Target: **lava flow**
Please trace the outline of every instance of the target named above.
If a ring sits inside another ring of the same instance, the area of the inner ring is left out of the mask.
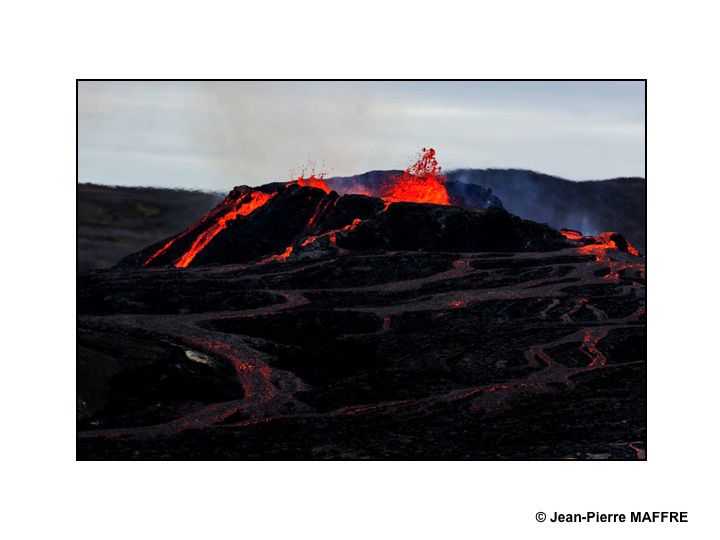
[[[635,256],[639,256],[639,251],[628,242],[627,242],[624,250],[613,237],[616,233],[604,232],[597,236],[598,243],[587,245],[581,248],[580,247],[580,252],[586,254],[593,254],[597,256],[599,261],[607,258],[606,254],[608,250],[615,249],[613,250],[626,251]]]
[[[594,237],[584,235],[578,231],[570,229],[561,229],[558,231],[569,240],[585,242],[587,244],[580,248],[580,252],[584,254],[592,254],[599,258],[604,258],[608,250],[613,250],[624,251],[635,256],[640,256],[639,251],[620,235],[612,232],[604,232]]]
[[[446,178],[439,174],[441,170],[435,157],[436,150],[423,148],[420,157],[417,162],[407,169],[401,175],[391,177],[387,183],[383,186],[381,196],[386,202],[411,202],[449,205],[450,201],[446,187]]]
[[[640,252],[629,242],[621,235],[613,232],[605,232],[595,236],[586,236],[579,231],[571,229],[560,229],[560,233],[569,240],[586,243],[580,250],[581,253],[591,254],[599,256],[603,255],[608,249],[615,249],[619,251],[625,251],[631,255],[640,256]]]
[[[217,219],[215,223],[205,231],[197,237],[187,252],[185,252],[175,264],[176,267],[186,267],[190,264],[200,251],[204,249],[217,234],[227,227],[228,222],[235,219],[239,216],[245,216],[262,206],[272,198],[274,194],[266,193],[259,191],[254,191],[249,193],[240,199],[240,205],[232,208],[226,213]]]
[[[584,244],[576,250],[581,254],[594,256],[596,261],[607,265],[607,273],[604,278],[617,281],[621,279],[621,273],[626,270],[634,270],[644,274],[644,265],[617,258],[612,255],[613,252],[626,253],[640,258],[639,251],[628,242],[622,235],[612,232],[603,232],[596,236],[586,236],[579,232],[571,229],[560,229],[560,233],[570,240]]]
[[[579,241],[583,239],[584,235],[580,232],[572,229],[563,228],[558,231],[569,240],[575,241]]]

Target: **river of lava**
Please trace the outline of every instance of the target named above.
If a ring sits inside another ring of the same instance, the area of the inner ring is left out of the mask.
[[[238,205],[233,207],[226,213],[218,218],[216,222],[201,234],[197,237],[187,252],[183,254],[175,264],[176,267],[187,267],[193,260],[212,240],[217,234],[226,228],[228,222],[235,219],[240,216],[246,216],[266,203],[275,195],[272,193],[266,193],[259,191],[254,191],[243,196],[240,200]]]
[[[260,264],[265,264],[271,262],[285,262],[290,256],[293,252],[293,247],[288,245],[283,252],[283,253],[270,256],[260,261]]]
[[[446,187],[446,178],[439,174],[441,170],[435,157],[435,150],[431,148],[427,149],[423,148],[420,157],[417,162],[407,169],[401,175],[391,177],[382,187],[381,197],[387,202],[406,202],[429,203],[449,205],[450,201]]]
[[[157,251],[150,256],[143,264],[144,268],[149,264],[156,258],[160,255],[167,251],[174,243],[178,239],[186,235],[190,230],[189,228],[188,230],[175,237],[170,240],[165,244]]]

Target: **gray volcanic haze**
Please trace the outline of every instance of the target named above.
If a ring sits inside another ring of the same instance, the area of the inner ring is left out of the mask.
[[[434,146],[444,170],[502,168],[527,169],[575,181],[644,176],[644,81],[591,82],[393,81],[383,82],[363,81],[261,81],[213,82],[185,81],[80,81],[78,92],[79,149],[79,181],[115,185],[170,187],[227,192],[237,184],[255,185],[287,179],[313,167],[329,176],[350,176],[372,170],[403,169],[413,161],[420,146]]]

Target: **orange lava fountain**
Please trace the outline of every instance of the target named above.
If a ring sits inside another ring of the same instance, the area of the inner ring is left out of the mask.
[[[420,156],[417,162],[407,169],[399,176],[393,176],[382,188],[381,197],[388,202],[413,202],[449,205],[450,201],[446,187],[446,178],[439,174],[441,170],[435,157],[436,151],[431,148],[427,149],[423,148]]]
[[[298,185],[303,186],[308,186],[317,188],[321,189],[327,193],[331,191],[324,179],[324,173],[320,173],[317,177],[314,173],[308,178],[304,178],[304,174],[299,176],[296,181]]]

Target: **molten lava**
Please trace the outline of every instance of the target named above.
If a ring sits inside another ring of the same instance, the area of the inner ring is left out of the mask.
[[[565,236],[568,240],[577,241],[581,240],[584,236],[581,232],[571,229],[562,228],[558,231]]]
[[[385,200],[386,206],[393,202],[411,202],[450,205],[450,199],[446,187],[446,178],[440,174],[441,168],[438,164],[435,150],[431,148],[423,148],[416,163],[406,169],[402,174],[391,176],[379,189],[379,193],[375,193],[370,189],[361,185],[352,186],[347,192],[348,193],[379,197]],[[309,186],[321,189],[327,193],[332,192],[324,179],[323,172],[317,175],[313,172],[307,179],[302,173],[295,181],[291,182],[301,186]]]
[[[613,237],[616,233],[608,232],[602,232],[596,238],[596,243],[581,247],[579,251],[585,254],[595,254],[598,260],[607,259],[607,251],[612,250],[625,251],[617,243]],[[638,250],[632,246],[629,242],[625,241],[627,245],[627,252],[635,256],[639,256]]]
[[[629,243],[623,236],[613,232],[603,232],[596,236],[586,236],[579,232],[571,229],[560,229],[560,233],[564,235],[568,240],[579,242],[585,244],[577,248],[578,252],[585,255],[593,255],[596,261],[607,265],[607,273],[604,277],[609,280],[620,281],[624,272],[631,271],[644,275],[644,264],[636,263],[625,260],[619,260],[613,256],[613,252],[627,253],[636,257],[640,257],[638,250]]]
[[[293,252],[293,247],[288,245],[283,252],[283,253],[270,256],[260,262],[261,264],[271,262],[285,262],[290,256]]]
[[[329,244],[335,246],[338,233],[343,232],[352,231],[356,229],[359,223],[361,223],[361,219],[357,218],[353,220],[353,222],[341,228],[325,232],[319,235],[311,236],[307,237],[301,242],[300,246],[303,247],[307,246],[322,238],[327,237]]]
[[[449,205],[450,201],[446,187],[446,178],[439,174],[441,170],[435,157],[435,150],[431,148],[427,149],[423,148],[420,157],[416,163],[404,171],[401,175],[391,177],[382,188],[381,197],[388,202],[411,202]]]
[[[173,238],[164,245],[157,251],[150,256],[143,264],[144,267],[148,266],[152,261],[160,255],[164,253],[173,245],[175,241],[184,236],[191,230],[189,229],[184,232],[177,236],[178,237]]]
[[[187,252],[185,252],[175,264],[176,267],[187,267],[193,260],[211,241],[216,235],[227,227],[228,222],[233,220],[240,216],[245,216],[259,208],[269,201],[275,194],[258,191],[252,191],[245,195],[226,213],[218,218],[214,224],[197,237]]]
[[[303,186],[308,186],[317,188],[321,189],[327,193],[331,191],[324,179],[324,173],[320,173],[317,177],[314,173],[308,178],[304,178],[304,174],[299,176],[296,181],[298,185]]]
[[[601,233],[595,237],[589,237],[576,230],[563,228],[558,231],[569,240],[574,241],[578,241],[589,240],[594,241],[580,248],[580,252],[586,254],[593,254],[599,257],[604,255],[609,250],[626,251],[623,247],[619,246],[614,238],[616,233],[610,232],[605,232]],[[633,246],[625,240],[628,253],[635,256],[640,256],[639,251]]]
[[[337,199],[333,199],[326,197],[318,204],[306,227],[306,228],[310,229],[316,226],[321,218],[330,206],[335,206],[337,202]]]

